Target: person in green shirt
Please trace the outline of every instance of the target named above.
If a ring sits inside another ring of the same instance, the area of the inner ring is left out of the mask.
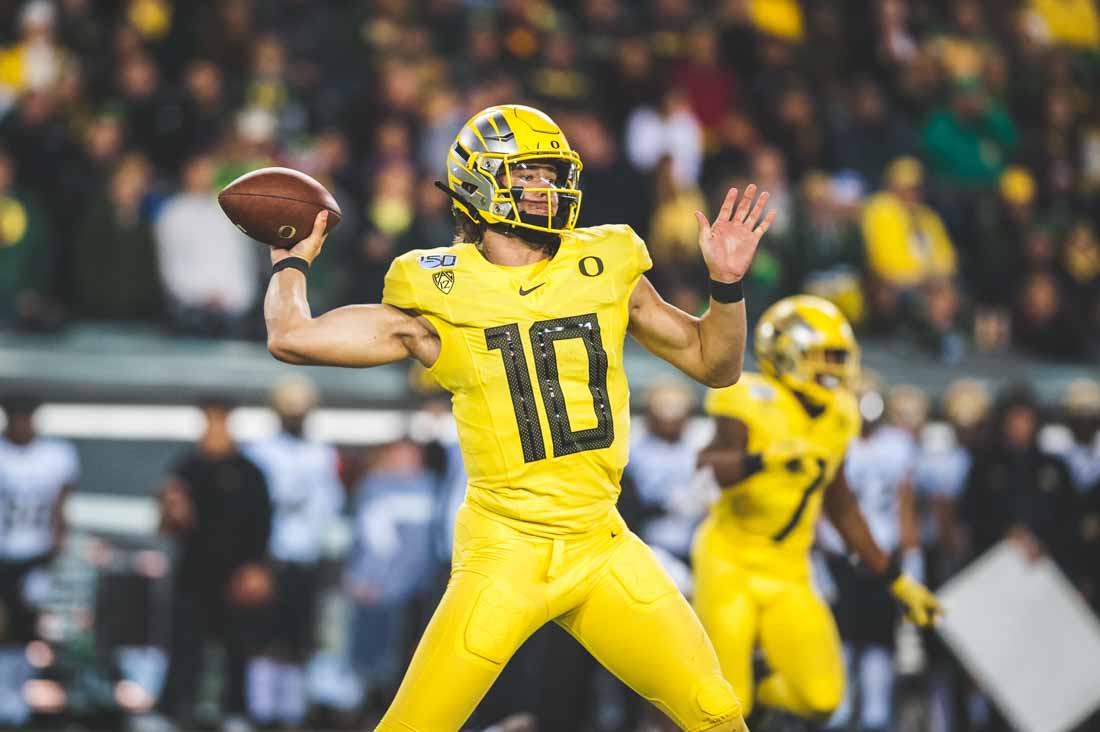
[[[942,188],[960,190],[991,189],[997,182],[1011,153],[1018,145],[1018,134],[1016,126],[1006,110],[986,92],[979,79],[972,77],[955,80],[951,94],[950,105],[933,110],[923,129],[923,144],[924,156],[933,181]]]

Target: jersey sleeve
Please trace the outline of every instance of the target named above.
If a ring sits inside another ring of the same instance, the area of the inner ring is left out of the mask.
[[[765,384],[756,383],[748,379],[743,379],[736,384],[720,389],[712,389],[708,391],[704,404],[705,412],[716,417],[725,417],[739,420],[750,426],[757,420],[762,402],[770,401],[774,394],[771,387]]]
[[[79,457],[76,448],[71,443],[65,442],[61,444],[61,450],[59,451],[61,476],[63,485],[69,485],[74,484],[79,480],[80,474],[80,468]]]
[[[630,246],[635,264],[634,276],[639,277],[652,268],[653,264],[646,244],[642,238],[628,225],[624,225],[623,228],[630,242]]]
[[[422,310],[421,306],[407,272],[407,264],[403,257],[398,257],[393,260],[385,277],[382,302],[398,308],[409,310]]]

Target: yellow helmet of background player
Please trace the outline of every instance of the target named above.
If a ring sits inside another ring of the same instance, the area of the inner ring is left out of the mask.
[[[755,330],[754,351],[761,370],[818,405],[827,405],[839,389],[852,387],[859,372],[859,350],[851,326],[836,306],[824,299],[808,295],[797,295],[777,301],[763,314]]]
[[[510,230],[530,240],[544,243],[574,228],[580,210],[581,192],[578,187],[582,159],[571,148],[562,131],[550,117],[537,109],[520,105],[502,105],[488,108],[477,113],[462,127],[447,155],[447,190],[456,208],[476,222],[485,222],[494,228]],[[514,172],[535,162],[553,166],[557,172],[556,182],[546,187],[521,187],[511,185]],[[521,212],[518,205],[522,195],[544,193],[550,203],[546,216]]]

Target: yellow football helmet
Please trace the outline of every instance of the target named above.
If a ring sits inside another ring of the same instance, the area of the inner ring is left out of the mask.
[[[543,242],[573,229],[579,215],[581,195],[578,185],[582,163],[579,155],[571,149],[565,135],[554,121],[541,111],[523,105],[503,105],[488,108],[476,114],[462,127],[447,155],[447,190],[456,208],[476,222],[484,222],[495,228],[522,229],[525,238]],[[557,173],[556,180],[545,187],[521,187],[513,185],[513,174],[524,167],[536,163],[553,166]],[[549,203],[546,216],[521,212],[517,203],[526,193],[544,193]]]
[[[809,295],[798,295],[785,298],[772,305],[762,316],[755,330],[754,351],[761,370],[815,403],[824,406],[832,400],[837,389],[851,389],[859,373],[859,348],[850,325],[838,308],[827,300]]]

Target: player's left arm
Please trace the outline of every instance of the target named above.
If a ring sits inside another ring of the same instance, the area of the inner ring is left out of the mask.
[[[75,486],[73,483],[66,483],[61,489],[51,508],[50,517],[51,539],[51,552],[58,552],[62,545],[67,525],[65,518],[65,505],[68,498]]]
[[[888,584],[891,594],[904,605],[907,616],[916,624],[922,626],[933,624],[942,610],[934,594],[922,584],[901,571],[897,563],[889,558],[878,545],[872,535],[855,497],[847,483],[844,466],[842,464],[824,496],[824,510],[830,521],[840,534],[849,550],[853,551],[871,572]]]
[[[707,386],[719,388],[735,383],[741,375],[747,326],[744,301],[721,302],[712,294],[708,309],[701,318],[693,316],[666,302],[644,275],[630,296],[630,333],[648,350]],[[699,243],[711,280],[727,286],[739,283],[748,270],[760,240],[774,219],[775,210],[764,213],[769,196],[766,191],[753,203],[757,188],[749,184],[735,211],[738,195],[737,188],[730,189],[715,221],[711,225],[702,212],[695,212],[699,228]]]

